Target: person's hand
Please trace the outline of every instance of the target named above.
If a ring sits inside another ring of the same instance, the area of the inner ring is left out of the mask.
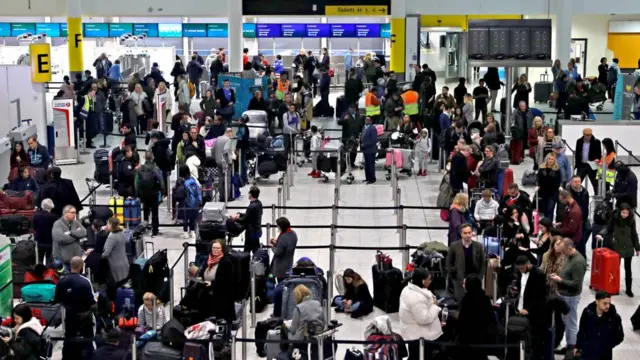
[[[640,251],[637,251],[635,252],[636,256],[640,256]]]
[[[212,286],[211,285],[211,281],[204,281],[204,284],[208,287]]]
[[[233,102],[229,102],[228,106],[229,104],[229,106],[233,106],[234,103]]]
[[[216,99],[216,102],[219,103],[220,103],[220,99]]]
[[[5,344],[9,343],[11,339],[8,337],[0,337],[0,338]]]
[[[579,355],[580,351],[579,349],[575,348],[574,348],[573,352],[573,356],[576,357]]]
[[[197,148],[198,146],[197,141],[193,141],[192,144],[193,146]]]
[[[87,249],[84,253],[85,255],[89,255],[93,250],[94,249]]]
[[[70,231],[67,231],[63,234],[68,235],[72,234],[71,233]]]
[[[559,275],[555,274],[551,274],[549,278],[553,281],[558,282],[560,282],[562,279]]]
[[[536,186],[535,189],[536,193],[538,191],[540,187],[538,186]]]
[[[519,311],[520,315],[521,315],[525,316],[529,314],[527,310],[524,309]]]
[[[505,208],[501,211],[504,213],[508,212],[507,211],[507,209]]]
[[[520,233],[517,233],[515,237],[519,239],[525,238],[524,237],[524,235]]]
[[[599,234],[595,236],[596,240],[600,240],[600,242],[603,238],[602,235]]]
[[[18,162],[22,161],[21,160],[21,159],[18,155],[16,158],[17,163]]]
[[[276,238],[272,238],[270,241],[271,244],[276,245],[277,241],[277,240]]]

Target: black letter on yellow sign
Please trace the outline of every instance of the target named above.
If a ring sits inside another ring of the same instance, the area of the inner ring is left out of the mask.
[[[45,68],[45,66],[49,65],[49,55],[47,54],[38,54],[37,57],[37,65],[38,73],[44,74],[45,73],[49,73],[50,71],[50,67]]]
[[[74,47],[78,47],[80,42],[82,42],[81,34],[75,34],[74,37],[75,43]]]

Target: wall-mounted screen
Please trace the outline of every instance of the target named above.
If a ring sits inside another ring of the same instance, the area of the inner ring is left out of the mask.
[[[109,31],[108,24],[100,23],[83,23],[84,29],[83,33],[85,37],[109,37]]]
[[[11,24],[9,23],[0,23],[0,37],[10,37],[11,35]]]
[[[60,31],[60,36],[63,37],[68,37],[68,27],[67,23],[59,23]]]
[[[352,38],[357,37],[356,34],[356,26],[352,24],[331,24],[331,37],[344,38]]]
[[[305,37],[306,33],[306,25],[304,24],[285,24],[281,25],[281,36],[284,37],[290,37],[301,38]]]
[[[35,33],[38,34],[45,34],[49,37],[60,37],[60,25],[57,23],[36,23],[35,28]]]
[[[257,28],[255,23],[243,23],[242,27],[243,37],[246,38],[256,38],[256,36]]]
[[[228,36],[228,24],[207,24],[207,35],[208,37],[217,38],[227,38]]]
[[[281,25],[279,24],[257,24],[257,37],[260,38],[276,38],[281,37]]]
[[[18,36],[27,33],[35,34],[35,24],[33,23],[11,23],[11,36]]]
[[[142,24],[133,24],[133,35],[139,36],[138,35],[146,34],[148,38],[149,37],[158,37],[158,24],[156,23],[146,23]]]
[[[380,37],[383,38],[391,38],[391,24],[387,23],[388,24],[381,24],[380,27]]]
[[[355,25],[356,29],[356,33],[357,37],[368,38],[380,38],[380,25],[378,24],[357,24]]]
[[[182,27],[183,24],[177,23],[173,24],[158,24],[158,36],[161,37],[176,37],[178,38],[183,36]]]
[[[207,37],[207,24],[203,24],[197,23],[199,24],[182,24],[182,36],[185,37]]]
[[[125,34],[133,34],[133,28],[131,23],[109,23],[109,36],[112,37],[119,37]]]
[[[306,37],[313,38],[326,38],[330,37],[331,33],[331,25],[329,24],[310,24],[306,26]]]

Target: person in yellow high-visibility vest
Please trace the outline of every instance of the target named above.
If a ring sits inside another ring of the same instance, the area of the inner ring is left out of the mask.
[[[602,179],[602,166],[603,160],[606,164],[605,177],[605,190],[608,192],[613,185],[614,185],[616,172],[615,169],[615,162],[616,156],[615,147],[613,142],[610,138],[606,138],[602,140],[602,145],[606,153],[606,155],[601,159],[595,161],[598,166],[596,173],[596,177],[598,180]]]
[[[281,101],[284,99],[285,94],[289,93],[291,90],[290,85],[290,81],[288,80],[288,76],[286,72],[282,72],[284,73],[281,73],[280,78],[275,82],[274,83],[275,94],[276,98],[277,99]]]
[[[403,93],[401,96],[403,101],[404,107],[403,111],[405,115],[409,115],[414,128],[417,128],[419,121],[419,96],[418,92],[414,91],[408,83],[403,88]]]
[[[374,124],[378,123],[377,121],[381,112],[380,107],[380,103],[378,99],[375,94],[375,88],[371,87],[365,97],[365,115],[373,120]]]

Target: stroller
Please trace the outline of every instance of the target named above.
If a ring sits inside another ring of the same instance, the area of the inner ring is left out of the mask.
[[[260,135],[254,145],[250,144],[248,160],[248,176],[253,179],[252,183],[255,185],[259,179],[269,179],[269,177],[279,172],[283,172],[279,179],[279,184],[284,184],[284,173],[288,167],[283,144],[282,136],[278,136],[273,139],[269,136]]]
[[[343,144],[338,141],[331,141],[323,146],[323,150],[331,151],[332,152],[321,153],[318,159],[318,166],[322,173],[321,178],[324,183],[329,181],[327,174],[331,172],[338,174],[338,163],[340,167],[340,174],[342,175],[347,174],[346,179],[347,183],[350,184],[356,179],[352,174],[350,154],[343,146]],[[353,144],[349,145],[353,147]]]

